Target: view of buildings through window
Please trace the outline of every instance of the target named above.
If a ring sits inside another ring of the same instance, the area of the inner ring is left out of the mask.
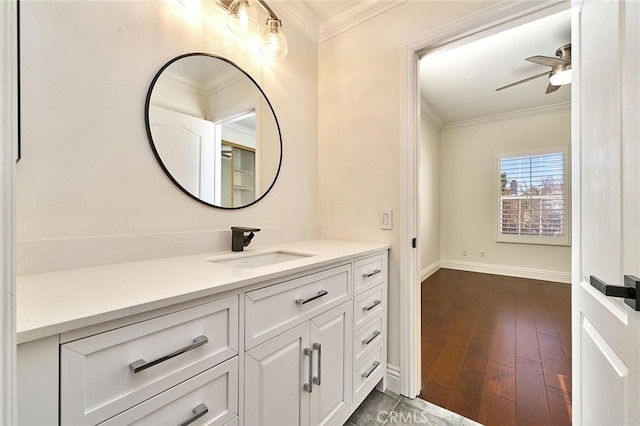
[[[535,155],[504,157],[499,158],[500,174],[500,202],[499,233],[509,235],[548,236],[565,236],[567,231],[567,224],[565,172],[566,162],[564,152],[555,152]]]

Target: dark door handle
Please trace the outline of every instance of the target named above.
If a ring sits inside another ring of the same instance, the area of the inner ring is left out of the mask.
[[[636,303],[636,296],[640,282],[640,279],[631,275],[624,275],[624,286],[618,286],[606,284],[606,283],[595,276],[591,275],[590,278],[590,284],[606,296],[620,297],[625,299],[625,303],[637,311],[640,310],[640,305]]]

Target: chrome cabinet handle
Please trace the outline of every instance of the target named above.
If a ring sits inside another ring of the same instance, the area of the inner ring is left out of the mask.
[[[178,424],[178,426],[187,426],[208,413],[208,407],[203,403],[201,403],[192,410],[193,414],[192,416],[191,416],[186,420]]]
[[[380,300],[374,300],[372,304],[368,306],[364,306],[363,309],[363,311],[367,311],[367,312],[371,310],[382,303],[381,302]]]
[[[294,302],[299,305],[303,305],[328,294],[328,292],[324,290],[320,290],[316,295],[306,299],[298,299]]]
[[[376,369],[380,364],[380,362],[376,361],[375,361],[370,368],[363,372],[361,376],[364,378],[368,378]]]
[[[318,367],[318,375],[313,377],[313,383],[319,386],[321,385],[321,372],[322,354],[321,350],[322,346],[321,344],[316,342],[317,343],[313,343],[313,350],[316,350],[318,353],[318,359],[317,363]]]
[[[145,361],[144,359],[140,359],[130,363],[129,366],[130,370],[135,374],[168,360],[184,353],[192,350],[207,343],[208,343],[208,339],[204,334],[193,339],[193,343],[189,345],[174,351],[170,353],[158,358],[151,361]]]
[[[313,350],[309,348],[305,348],[304,351],[304,355],[309,357],[309,371],[308,375],[309,381],[308,383],[304,383],[303,388],[306,392],[312,393],[313,380],[312,373],[312,368],[313,364],[312,359]]]
[[[377,274],[381,273],[381,270],[379,269],[375,269],[373,272],[369,273],[365,273],[362,275],[364,279],[365,278],[369,278]]]
[[[363,339],[362,342],[363,344],[367,345],[377,337],[381,332],[377,330],[375,330],[370,337]]]

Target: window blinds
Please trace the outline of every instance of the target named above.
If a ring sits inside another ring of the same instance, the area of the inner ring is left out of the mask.
[[[566,236],[568,231],[567,210],[567,194],[568,186],[566,181],[566,155],[563,151],[549,153],[521,156],[500,156],[499,161],[500,172],[499,193],[499,222],[498,226],[499,234],[506,235],[515,235],[561,237]]]

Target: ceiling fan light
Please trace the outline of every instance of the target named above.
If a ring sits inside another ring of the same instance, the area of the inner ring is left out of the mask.
[[[229,7],[229,13],[227,17],[227,26],[233,33],[242,37],[250,37],[256,35],[259,31],[260,26],[257,12],[254,7],[253,8],[248,0],[234,0]]]
[[[553,70],[549,78],[550,83],[555,86],[560,86],[572,83],[571,82],[571,68],[570,66],[563,69]]]

